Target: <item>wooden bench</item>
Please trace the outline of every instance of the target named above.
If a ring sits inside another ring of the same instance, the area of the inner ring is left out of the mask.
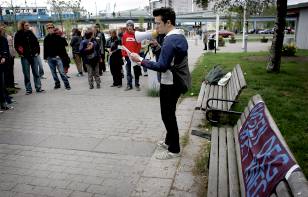
[[[222,197],[227,196],[234,197],[243,196],[248,196],[245,191],[245,187],[242,168],[241,149],[239,143],[239,133],[242,127],[246,128],[243,125],[250,112],[254,106],[263,101],[260,95],[256,95],[251,100],[235,126],[232,128],[223,128],[213,127],[212,129],[210,157],[209,164],[208,197]],[[300,169],[294,171],[281,181],[278,184],[273,190],[269,191],[271,197],[302,196],[308,196],[308,186],[306,178]],[[268,123],[267,125],[273,130],[282,145],[296,163],[296,161],[293,155],[289,149],[278,128],[273,119],[266,106],[262,109],[265,109],[263,117],[267,117]],[[261,169],[261,168],[253,168],[254,171]]]
[[[237,97],[240,93],[242,89],[246,87],[246,83],[243,72],[240,65],[238,63],[233,69],[231,73],[232,74],[230,79],[227,84],[228,85],[223,86],[215,85],[210,85],[203,82],[199,93],[197,102],[195,108],[197,110],[202,110],[206,111],[207,114],[208,112],[208,111],[225,112],[231,112],[230,110],[233,103],[236,102]],[[207,119],[211,121],[208,117],[208,115],[207,115]]]

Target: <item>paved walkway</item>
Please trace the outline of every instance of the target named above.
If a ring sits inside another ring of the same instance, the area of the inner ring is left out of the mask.
[[[57,90],[53,89],[53,82],[48,66],[44,65],[47,79],[41,80],[46,93],[26,95],[24,90],[20,90],[14,97],[17,102],[14,110],[0,114],[0,197],[15,196],[29,197],[48,196],[64,197],[141,196],[196,196],[197,190],[191,170],[193,166],[193,156],[198,153],[198,143],[192,143],[183,150],[183,157],[166,161],[155,160],[154,155],[157,150],[155,145],[157,141],[164,138],[165,130],[160,115],[159,98],[146,96],[147,78],[141,77],[141,92],[134,90],[125,92],[123,88],[110,88],[112,81],[110,72],[106,72],[102,78],[102,88],[89,90],[86,76],[79,78],[75,76],[77,72],[73,64],[70,70],[72,90],[68,91],[63,88]],[[181,137],[189,132],[193,113],[195,99],[185,99],[179,104],[177,114]],[[190,39],[189,60],[191,67],[203,52],[201,42],[197,45]],[[18,58],[15,65],[16,79],[22,88],[24,88],[20,62]],[[201,139],[189,138],[197,140],[201,143]]]

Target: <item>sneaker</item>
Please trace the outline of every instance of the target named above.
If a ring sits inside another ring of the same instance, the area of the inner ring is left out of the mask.
[[[144,72],[144,76],[148,76],[148,73],[146,72]]]
[[[90,84],[89,89],[94,89],[94,87],[95,86],[91,85]]]
[[[28,95],[32,94],[32,91],[26,91],[26,94],[24,95]]]
[[[157,144],[158,148],[165,149],[163,150],[168,150],[168,146],[169,147],[164,141],[161,141],[157,142]]]
[[[70,86],[66,86],[65,89],[67,90],[71,90],[71,87]]]
[[[79,73],[75,76],[79,77],[83,76]]]
[[[35,92],[40,93],[42,93],[46,91],[42,89],[39,89]]]
[[[54,89],[58,89],[61,88],[61,85],[56,85],[55,84]]]
[[[180,153],[173,153],[167,150],[159,153],[155,156],[157,158],[155,159],[162,160],[166,160],[175,158],[180,157]]]
[[[101,88],[100,84],[97,84],[96,88],[97,86],[97,89],[100,89]]]
[[[11,106],[1,106],[1,110],[11,110],[15,108]]]
[[[120,88],[123,86],[121,85],[116,86],[119,88]]]
[[[109,87],[115,87],[117,86],[113,84]]]
[[[136,87],[136,91],[140,91],[140,87]]]
[[[123,91],[128,91],[134,89],[130,86],[127,86],[125,90]]]

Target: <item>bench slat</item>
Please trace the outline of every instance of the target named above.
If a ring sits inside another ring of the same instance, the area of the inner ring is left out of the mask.
[[[218,97],[216,98],[220,99],[223,99],[223,87],[222,86],[218,86]],[[223,109],[223,102],[222,101],[218,101],[217,104],[218,109]]]
[[[218,196],[218,155],[218,145],[219,135],[217,126],[212,128],[211,143],[210,159],[209,170],[209,177],[212,177],[209,179],[208,186],[208,192],[207,196],[211,196],[215,197]]]
[[[202,101],[204,97],[206,84],[204,83],[206,82],[202,82],[202,83],[199,93],[197,102],[195,108],[196,110],[200,110],[201,109]]]
[[[235,78],[235,74],[233,71],[232,73],[230,81],[231,85],[231,91],[230,89],[231,93],[229,100],[230,98],[230,100],[234,100],[237,93],[237,90],[235,81],[236,79]]]
[[[226,132],[226,128],[219,128],[219,157],[218,167],[219,165],[218,172],[219,179],[218,182],[218,196],[221,197],[227,197],[229,192],[227,188],[228,188],[228,178],[227,173],[228,175],[227,168],[227,151]]]
[[[245,193],[245,187],[243,177],[241,161],[241,157],[239,144],[238,137],[238,131],[242,123],[239,119],[237,126],[236,124],[233,130],[234,132],[235,147],[237,163],[238,173],[240,186],[241,196],[246,196]]]
[[[227,92],[226,88],[223,88],[222,92],[223,94],[223,99],[227,99]],[[228,110],[228,103],[230,102],[222,102],[223,104],[223,110]]]
[[[243,71],[240,65],[238,63],[236,66],[236,69],[240,85],[240,88],[242,88],[246,87],[247,83],[246,85],[246,82]]]
[[[297,171],[292,173],[287,181],[291,190],[293,195],[297,197],[307,197],[308,195],[308,182],[305,177],[305,176],[302,171]]]
[[[206,105],[207,103],[208,98],[209,98],[214,94],[212,93],[211,92],[211,87],[212,89],[211,85],[207,84],[205,90],[204,99],[203,97],[202,105],[201,109],[205,111],[207,107]]]
[[[292,194],[291,196],[289,192],[288,185],[283,181],[282,181],[277,185],[276,189],[276,193],[278,197],[292,197]]]
[[[220,86],[216,85],[214,87],[213,97],[210,98],[218,98],[219,87]],[[212,101],[212,107],[218,109],[219,109],[218,106],[218,101],[216,100],[214,101]]]
[[[237,75],[236,68],[232,69],[234,70],[233,75],[234,75],[234,79],[233,84],[234,82],[234,87],[235,89],[234,88],[235,94],[233,96],[232,100],[235,100],[238,94],[241,89],[239,84],[239,80]]]
[[[227,128],[227,146],[228,154],[227,152],[228,158],[228,172],[229,178],[228,176],[229,182],[229,189],[230,197],[236,197],[240,196],[239,184],[238,175],[237,163],[236,156],[234,140],[234,136],[233,129],[231,128]]]

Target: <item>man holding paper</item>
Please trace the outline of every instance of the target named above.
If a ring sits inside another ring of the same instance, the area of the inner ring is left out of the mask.
[[[131,53],[130,58],[140,65],[156,71],[160,72],[161,76],[160,84],[160,98],[161,116],[167,131],[165,140],[157,143],[157,146],[164,150],[155,157],[162,160],[175,158],[180,156],[180,148],[178,127],[175,113],[176,111],[176,105],[181,93],[185,93],[188,89],[191,81],[188,66],[187,55],[188,57],[188,44],[182,30],[175,29],[175,21],[176,17],[173,8],[160,8],[154,10],[153,14],[155,18],[156,31],[160,34],[166,34],[164,41],[161,47],[161,52],[157,62],[147,60],[142,58],[136,53]]]
[[[135,63],[134,62],[132,63],[129,57],[128,51],[135,53],[139,53],[141,48],[141,44],[137,42],[136,42],[135,38],[134,23],[132,20],[128,20],[126,23],[127,30],[126,31],[123,35],[122,40],[123,49],[127,49],[126,50],[122,50],[122,55],[126,62],[127,84],[126,91],[133,89],[132,84],[132,78],[131,67],[133,66],[134,73],[135,79],[135,86],[137,91],[140,91],[139,77],[141,74],[141,67]]]

